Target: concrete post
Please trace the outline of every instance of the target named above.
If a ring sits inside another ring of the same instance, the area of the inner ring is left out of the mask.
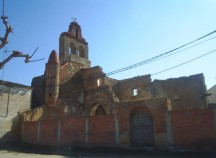
[[[173,141],[172,126],[172,112],[171,111],[167,111],[166,117],[167,131],[167,139],[168,145],[172,145],[171,146],[173,145]]]
[[[40,141],[40,121],[38,121],[37,126],[37,142],[39,145]]]
[[[57,137],[57,143],[60,144],[61,140],[61,122],[62,121],[58,120],[58,124]]]
[[[115,113],[114,117],[115,129],[115,137],[116,143],[118,146],[120,142],[119,139],[119,124],[118,119]]]
[[[86,117],[85,126],[85,144],[88,144],[88,140],[89,128],[89,119],[90,118]]]

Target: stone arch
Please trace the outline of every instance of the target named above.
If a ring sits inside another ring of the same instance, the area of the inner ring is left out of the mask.
[[[78,49],[79,53],[79,57],[80,57],[84,58],[85,56],[84,52],[84,48],[81,46],[79,46],[79,51]]]
[[[91,110],[90,112],[90,116],[100,115],[104,115],[108,114],[107,109],[106,111],[106,107],[105,109],[104,106],[100,104],[95,104]]]
[[[68,53],[72,54],[76,54],[76,47],[75,43],[71,42],[70,43],[69,50],[71,51]]]
[[[154,121],[152,116],[149,110],[144,108],[136,108],[131,112],[130,117],[130,132],[131,144],[135,146],[139,146],[154,145]]]

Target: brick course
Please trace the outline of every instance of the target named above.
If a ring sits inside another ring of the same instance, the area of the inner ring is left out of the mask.
[[[173,137],[174,145],[180,146],[184,145],[188,145],[197,143],[201,143],[203,141],[210,140],[208,139],[213,139],[215,134],[213,133],[215,132],[214,125],[214,116],[213,111],[214,110],[206,108],[208,109],[193,109],[174,111],[172,113],[172,125]]]

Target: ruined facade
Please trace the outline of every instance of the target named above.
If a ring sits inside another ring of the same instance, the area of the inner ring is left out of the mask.
[[[78,144],[85,145],[99,144],[108,145],[133,146],[142,146],[148,145],[155,146],[185,145],[209,139],[215,139],[215,133],[214,110],[208,108],[206,96],[206,88],[203,74],[199,74],[186,77],[175,78],[166,80],[156,80],[152,81],[150,74],[122,80],[117,80],[106,76],[101,67],[97,66],[91,68],[91,63],[88,57],[88,44],[82,36],[80,25],[75,21],[70,24],[68,31],[61,34],[59,40],[59,58],[55,51],[52,51],[46,66],[44,75],[36,77],[32,80],[32,87],[34,88],[32,94],[32,110],[22,113],[21,116],[23,122],[22,131],[22,138],[25,142],[38,144],[61,145],[74,145]],[[190,120],[190,125],[186,121],[180,126],[178,126],[181,120]],[[186,129],[181,129],[187,126],[193,132],[188,134]],[[209,130],[203,132],[202,127]],[[209,124],[202,125],[206,120]],[[179,136],[186,140],[182,142]],[[192,133],[196,130],[199,133]],[[180,130],[182,134],[178,135]]]

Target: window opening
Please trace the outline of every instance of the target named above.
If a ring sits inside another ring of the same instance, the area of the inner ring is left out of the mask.
[[[138,94],[138,92],[137,88],[133,88],[135,89],[132,89],[132,96],[137,96]]]
[[[70,48],[68,49],[70,49],[70,53],[72,54],[76,54],[76,47],[74,43],[72,41],[70,44]],[[69,50],[68,50],[68,51],[69,51]]]
[[[101,78],[97,79],[97,86],[101,86],[101,79],[99,79]]]
[[[81,45],[79,48],[79,56],[83,58],[84,58],[84,49]]]
[[[76,38],[78,38],[78,29],[76,29]]]
[[[71,48],[69,46],[68,50],[68,54],[71,54]]]

